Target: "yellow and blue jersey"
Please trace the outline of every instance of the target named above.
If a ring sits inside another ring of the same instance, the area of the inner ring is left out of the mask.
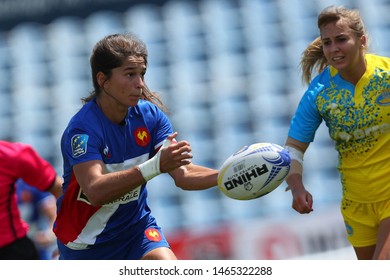
[[[317,129],[323,120],[327,126],[330,136],[335,142],[335,146],[339,156],[338,166],[341,176],[344,197],[357,202],[375,202],[390,199],[390,182],[388,175],[390,167],[390,58],[378,56],[373,54],[366,54],[367,70],[355,86],[343,79],[335,68],[330,66],[313,79],[299,104],[296,112],[291,121],[289,136],[299,141],[308,143],[313,141]]]

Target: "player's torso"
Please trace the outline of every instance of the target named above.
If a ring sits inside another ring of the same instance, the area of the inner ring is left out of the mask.
[[[16,188],[15,183],[18,177],[17,171],[13,166],[11,161],[16,154],[9,154],[14,152],[14,148],[10,149],[7,148],[8,143],[0,142],[0,192],[0,247],[1,247],[12,242],[16,239],[26,235],[28,227],[26,223],[20,219],[20,213],[17,205]]]
[[[318,110],[328,126],[331,138],[336,141],[340,153],[346,156],[350,154],[355,155],[363,154],[378,144],[377,141],[385,141],[389,140],[387,135],[390,130],[390,86],[389,73],[383,74],[378,73],[376,77],[368,81],[363,81],[355,87],[337,77],[331,82],[328,87],[318,94],[316,101]]]
[[[146,201],[147,191],[144,185],[136,188],[114,201],[99,207],[91,205],[79,186],[73,174],[65,174],[65,185],[66,193],[60,207],[72,210],[60,212],[58,220],[60,221],[57,231],[64,243],[70,242],[92,244],[104,242],[135,225],[139,220],[148,215],[150,211]],[[128,169],[149,159],[149,155],[153,155],[154,149],[151,132],[154,128],[142,114],[129,114],[124,125],[114,125],[98,114],[87,117],[91,127],[88,131],[88,135],[81,134],[70,135],[72,145],[67,146],[68,154],[76,152],[78,157],[87,157],[82,160],[99,159],[104,163],[106,172],[114,172]],[[72,166],[65,166],[65,170],[72,173]],[[68,223],[72,230],[65,228]],[[85,213],[80,216],[77,212]]]
[[[377,200],[383,195],[389,195],[385,189],[390,189],[390,185],[382,181],[390,168],[390,69],[385,67],[379,68],[370,65],[365,74],[356,86],[344,81],[338,74],[329,79],[328,83],[316,98],[316,105],[328,128],[331,138],[336,141],[336,147],[339,153],[339,167],[342,177],[343,186],[353,186],[358,191],[345,190],[358,200],[363,200],[363,196],[357,196],[356,192],[365,193],[367,186],[373,186],[374,191],[369,199]]]

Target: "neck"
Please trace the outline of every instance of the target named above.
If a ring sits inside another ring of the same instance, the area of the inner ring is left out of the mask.
[[[367,68],[367,63],[365,58],[363,54],[362,55],[354,65],[343,71],[340,71],[340,75],[344,78],[343,79],[353,84],[354,85],[356,85],[364,74]]]
[[[117,100],[112,98],[101,95],[96,98],[96,102],[98,106],[106,117],[112,122],[116,124],[123,125],[124,123],[125,117],[127,116],[128,108],[124,107],[120,104],[119,105]]]

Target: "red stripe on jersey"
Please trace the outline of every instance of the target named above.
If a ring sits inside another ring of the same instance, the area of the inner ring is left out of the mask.
[[[91,217],[96,212],[102,207],[98,206],[93,206],[89,204],[83,199],[79,199],[80,187],[73,173],[72,174],[71,179],[64,195],[59,211],[57,215],[57,221],[55,226],[54,231],[57,236],[62,243],[67,244],[68,242],[72,242],[77,239],[77,238],[84,228]]]

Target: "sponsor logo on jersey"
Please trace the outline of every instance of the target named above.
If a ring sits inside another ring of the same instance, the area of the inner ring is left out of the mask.
[[[377,137],[381,134],[389,133],[390,131],[390,124],[388,123],[385,123],[377,125],[363,129],[358,129],[352,132],[353,133],[341,132],[337,133],[335,139],[339,139],[344,141],[347,142],[351,140],[356,140],[363,139],[366,137]]]
[[[109,206],[117,204],[126,204],[132,201],[137,201],[141,193],[141,186],[138,186],[138,187],[131,191],[119,198],[109,203],[108,203],[104,205]]]
[[[112,155],[111,154],[109,149],[107,145],[106,146],[103,151],[104,156],[109,159],[109,157],[110,159]]]
[[[103,205],[108,207],[110,206],[129,203],[129,202],[138,200],[141,190],[141,186],[140,186],[126,194],[119,198],[109,203]],[[87,205],[92,205],[87,197],[80,188],[78,193],[77,200],[89,204]]]
[[[150,140],[150,135],[146,127],[139,127],[133,132],[137,145],[144,147],[145,147],[149,144]]]
[[[376,102],[377,104],[382,106],[386,106],[390,105],[390,91],[385,91],[387,92],[383,92],[381,95],[380,94],[376,100]]]
[[[156,242],[158,242],[162,240],[162,237],[158,230],[154,228],[147,228],[144,233],[148,240]]]
[[[75,134],[71,139],[71,144],[73,157],[78,157],[86,153],[87,151],[87,144],[89,136],[85,134]]]

